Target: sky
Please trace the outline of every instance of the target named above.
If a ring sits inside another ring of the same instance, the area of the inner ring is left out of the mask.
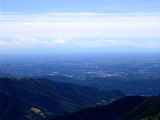
[[[27,52],[85,52],[89,51],[100,52],[138,51],[151,51],[160,52],[160,0],[92,0],[81,0],[77,1],[73,0],[0,0],[0,53]]]

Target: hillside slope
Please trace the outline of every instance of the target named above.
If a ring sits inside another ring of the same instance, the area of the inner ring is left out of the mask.
[[[133,96],[131,97],[126,97],[118,100],[106,106],[92,108],[88,108],[75,113],[67,116],[54,118],[53,120],[139,120],[149,116],[152,115],[158,114],[160,111],[160,97],[143,97]]]
[[[39,111],[39,112],[35,114],[39,114],[42,118],[45,118],[51,116],[62,115],[74,112],[83,108],[89,107],[90,106],[94,106],[98,103],[100,103],[105,100],[107,102],[108,102],[112,99],[116,99],[124,96],[124,94],[118,91],[113,91],[103,92],[91,87],[82,86],[73,84],[65,83],[59,83],[44,79],[19,78],[1,78],[0,81],[0,91],[3,91],[3,96],[1,96],[1,99],[5,99],[6,94],[10,101],[7,102],[7,100],[2,100],[1,103],[2,104],[5,102],[14,106],[22,106],[17,104],[21,103],[23,107],[16,107],[25,111],[29,111],[29,114],[32,110],[32,112]],[[0,112],[3,116],[7,116],[7,114],[4,114],[2,110]],[[2,109],[6,109],[4,105],[4,107],[2,106]],[[14,99],[13,98],[17,100],[11,100],[9,99]],[[15,101],[15,104],[14,102],[9,102],[11,101]],[[5,120],[9,120],[11,119],[7,119]]]

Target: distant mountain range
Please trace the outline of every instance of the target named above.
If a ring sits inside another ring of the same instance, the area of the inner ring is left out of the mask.
[[[117,90],[109,91],[101,91],[98,89],[91,87],[84,86],[68,83],[60,83],[54,82],[50,80],[37,78],[31,79],[33,78],[0,78],[0,120],[39,120],[51,118],[55,116],[62,115],[66,115],[88,107],[101,105],[108,104],[112,101],[116,99],[121,98],[125,96],[122,92]]]
[[[88,108],[72,114],[62,117],[57,117],[52,120],[159,120],[160,106],[160,97],[143,97],[133,96],[131,97],[126,97],[118,100],[108,105],[99,107]]]

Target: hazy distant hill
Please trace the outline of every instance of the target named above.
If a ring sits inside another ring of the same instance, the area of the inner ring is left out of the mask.
[[[108,90],[117,89],[123,91],[125,94],[130,95],[145,95],[149,96],[158,95],[160,92],[160,82],[159,77],[157,78],[147,78],[139,77],[135,75],[124,76],[106,77],[97,77],[89,78],[85,80],[82,80],[69,77],[58,75],[50,75],[46,76],[39,76],[45,78],[58,82],[79,84],[81,85],[85,85],[98,88],[102,90]]]
[[[134,96],[132,97],[126,97],[118,100],[114,102],[109,105],[100,107],[90,108],[85,109],[70,115],[63,117],[59,117],[52,119],[55,120],[141,120],[139,119],[148,120],[157,120],[155,119],[147,119],[147,117],[153,115],[157,115],[160,111],[160,97],[142,97]],[[145,118],[146,116],[146,119],[142,119]]]
[[[103,89],[101,90],[117,89],[122,91],[128,95],[147,95],[151,96],[158,95],[160,92],[160,78],[147,78],[139,77],[135,75],[130,75],[126,77],[120,77],[104,78],[106,77],[98,78],[94,78],[89,80],[83,85],[87,85],[95,87]]]
[[[89,107],[90,106],[94,106],[98,104],[111,101],[112,99],[116,99],[124,96],[124,94],[119,91],[110,91],[106,92],[100,91],[99,90],[95,88],[77,85],[73,84],[65,83],[57,83],[49,80],[43,79],[20,78],[19,78],[0,78],[0,89],[1,93],[0,100],[1,108],[0,113],[4,120],[11,120],[10,117],[14,114],[19,114],[15,116],[16,120],[20,120],[21,116],[24,117],[24,114],[26,119],[30,119],[35,116],[38,119],[42,119],[46,118],[50,116],[61,115],[74,112],[83,108]],[[6,110],[6,112],[3,111]]]

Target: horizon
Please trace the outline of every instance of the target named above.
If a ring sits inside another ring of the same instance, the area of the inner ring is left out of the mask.
[[[30,1],[32,0],[25,1],[15,0],[10,1],[8,0],[0,0],[0,48],[1,54],[5,53],[6,54],[21,53],[19,54],[32,53],[38,53],[36,54],[45,53],[84,53],[88,51],[88,53],[117,53],[121,52],[136,53],[142,52],[159,53],[160,51],[160,7],[160,1],[156,0],[152,1],[148,0],[141,0],[137,1],[131,0],[128,1],[124,0],[120,2],[118,0],[113,2],[108,0],[94,1],[84,1],[84,0],[76,2],[72,0],[67,1],[63,0],[59,1],[53,1],[49,0],[45,1],[39,0]]]

